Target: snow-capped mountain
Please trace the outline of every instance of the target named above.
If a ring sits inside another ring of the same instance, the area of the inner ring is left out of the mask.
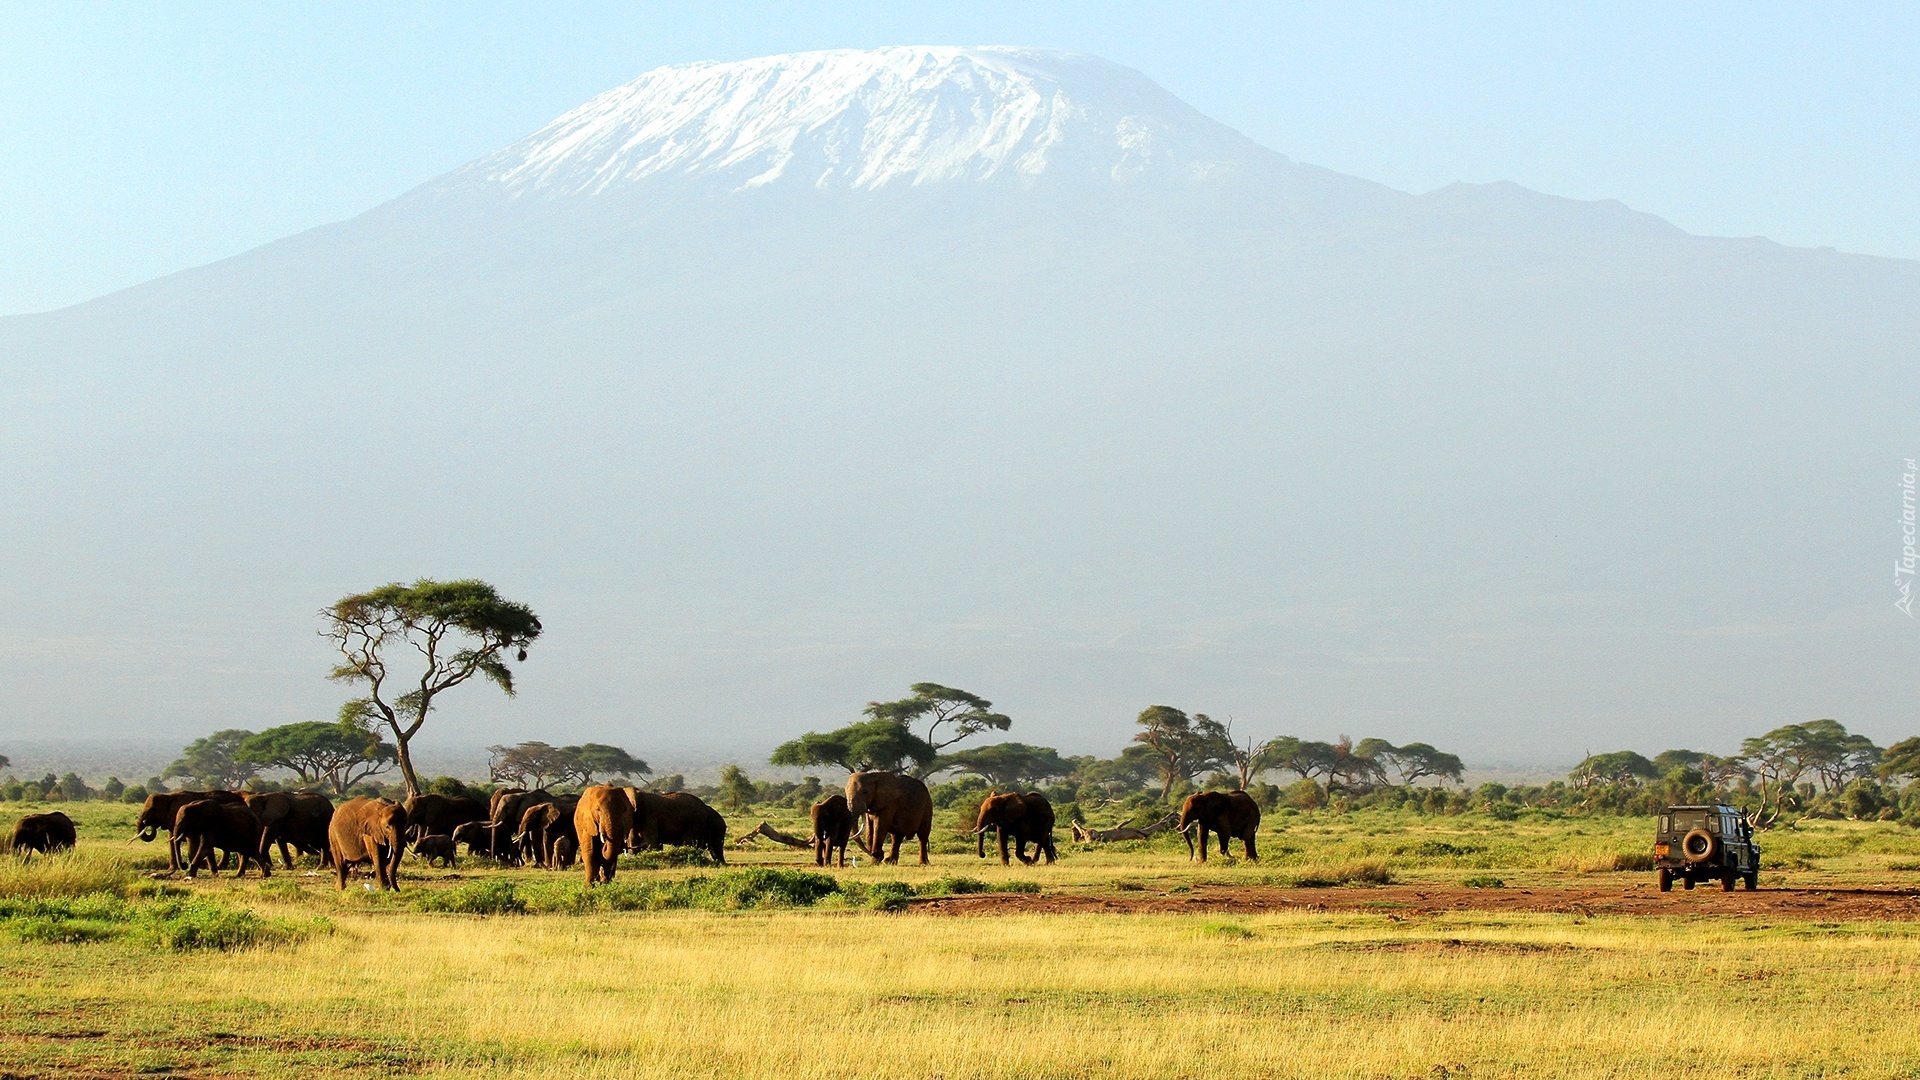
[[[660,68],[595,98],[535,133],[455,173],[444,185],[497,184],[516,194],[553,196],[603,192],[651,178],[670,178],[738,190],[778,184],[849,190],[981,182],[1032,185],[1044,182],[1183,182],[1278,157],[1197,112],[1136,71],[1081,54],[1018,48],[897,47],[800,53],[726,63],[700,63]]]
[[[1109,755],[1150,702],[1236,716],[1249,733],[1418,739],[1481,759],[1552,760],[1615,747],[1724,749],[1781,720],[1833,715],[1884,743],[1910,734],[1911,623],[1892,606],[1899,466],[1918,445],[1904,388],[1920,365],[1920,264],[1689,235],[1616,203],[1579,203],[1504,184],[1456,185],[1420,197],[1284,158],[1197,114],[1136,73],[1089,57],[1026,50],[898,48],[664,68],[599,97],[527,138],[357,217],[68,310],[0,322],[0,736],[105,725],[181,735],[332,715],[339,701],[310,614],[349,591],[412,576],[481,576],[536,607],[549,628],[510,703],[474,693],[429,728],[455,745],[592,738],[667,758],[675,747],[734,761],[927,679],[983,693],[1016,718],[1018,740]]]

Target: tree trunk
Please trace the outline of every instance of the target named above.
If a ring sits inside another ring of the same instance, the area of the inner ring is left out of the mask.
[[[410,758],[409,737],[401,733],[399,729],[395,728],[397,760],[402,770],[408,797],[416,797],[421,794],[421,789]]]

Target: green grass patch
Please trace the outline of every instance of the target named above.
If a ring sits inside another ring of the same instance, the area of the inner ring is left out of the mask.
[[[87,943],[120,940],[159,951],[238,950],[284,944],[331,928],[322,918],[303,923],[262,917],[249,910],[231,907],[206,897],[183,894],[180,889],[132,888],[124,892],[100,891],[78,896],[0,899],[0,931],[21,942]]]
[[[1461,884],[1468,888],[1482,888],[1497,889],[1505,887],[1505,881],[1498,877],[1484,874],[1470,876],[1462,880]]]

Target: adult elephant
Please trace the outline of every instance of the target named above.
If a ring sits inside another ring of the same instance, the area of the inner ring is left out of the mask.
[[[378,887],[398,891],[397,872],[404,850],[406,819],[404,808],[387,799],[355,798],[335,808],[329,827],[329,840],[339,890],[346,889],[348,868],[355,863],[371,863]]]
[[[524,812],[514,839],[515,848],[520,854],[523,862],[529,861],[548,868],[556,868],[555,841],[564,836],[578,840],[573,831],[574,812],[579,801],[579,796],[560,796],[549,802],[530,806]]]
[[[239,861],[236,877],[244,876],[250,862],[259,864],[263,879],[271,876],[271,860],[266,852],[265,831],[260,821],[246,804],[210,799],[189,802],[177,811],[173,833],[175,840],[187,843],[186,873],[194,878],[203,864],[210,874],[217,875],[221,860],[216,851],[236,855]]]
[[[262,829],[260,856],[270,858],[270,849],[277,843],[284,868],[291,869],[293,865],[290,849],[318,856],[324,866],[327,862],[326,824],[332,813],[332,802],[321,794],[274,792],[270,793],[242,793],[243,802],[259,821]]]
[[[633,822],[629,845],[635,850],[649,850],[669,846],[688,846],[703,850],[718,863],[725,865],[725,818],[696,796],[683,792],[661,794],[636,788],[625,788],[633,808]]]
[[[543,788],[529,791],[520,788],[494,793],[490,807],[491,847],[503,857],[514,849],[514,841],[527,810],[536,806],[554,803],[555,797]]]
[[[240,793],[216,790],[207,791],[183,790],[148,795],[136,820],[136,837],[143,842],[153,842],[161,830],[169,834],[169,869],[175,873],[182,869],[180,854],[180,838],[174,835],[174,825],[180,808],[192,802],[205,800],[224,801],[240,803],[244,801]]]
[[[29,855],[35,851],[44,854],[73,848],[77,842],[76,829],[71,819],[61,811],[27,814],[17,820],[13,829],[10,850],[16,854]]]
[[[429,793],[409,797],[404,804],[407,815],[409,830],[414,839],[429,835],[452,835],[455,829],[464,824],[492,819],[490,803],[471,796],[451,796]]]
[[[1199,861],[1206,862],[1209,833],[1218,834],[1221,855],[1228,855],[1228,838],[1239,838],[1243,843],[1245,859],[1257,862],[1256,835],[1261,816],[1259,807],[1245,791],[1229,792],[1201,792],[1188,796],[1183,803],[1177,825],[1187,842],[1190,860],[1195,849],[1191,830],[1197,827],[1199,834]]]
[[[334,811],[334,803],[326,795],[318,793],[296,793],[291,796],[294,810],[282,827],[282,836],[298,851],[316,856],[323,867],[330,867],[332,863],[329,836],[329,827]]]
[[[1049,864],[1055,861],[1056,853],[1053,835],[1056,815],[1048,799],[1040,792],[990,794],[980,805],[976,825],[977,850],[980,857],[985,858],[984,838],[989,829],[997,832],[1000,860],[1003,865],[1009,865],[1009,841],[1013,840],[1013,854],[1024,864],[1030,865],[1042,858]],[[1030,858],[1025,849],[1029,841],[1037,846],[1035,855]]]
[[[627,791],[607,785],[596,785],[583,791],[573,812],[572,827],[584,867],[587,887],[614,879],[619,859],[633,831],[633,802]]]
[[[844,795],[836,793],[811,806],[810,814],[817,867],[832,865],[836,847],[840,866],[846,866],[846,849],[854,824],[854,818]]]
[[[928,865],[933,806],[927,787],[921,780],[903,774],[880,771],[854,773],[848,780],[845,792],[850,812],[858,822],[864,814],[864,845],[876,860],[897,864],[902,840],[911,836],[918,836],[921,865]],[[892,853],[882,860],[881,847],[887,837],[892,837]]]

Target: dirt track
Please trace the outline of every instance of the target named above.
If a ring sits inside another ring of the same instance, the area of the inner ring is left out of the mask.
[[[1893,920],[1920,921],[1920,890],[1835,888],[1722,892],[1718,887],[1661,894],[1651,886],[1535,889],[1406,885],[1365,888],[1284,888],[1264,886],[1197,886],[1185,893],[1017,894],[977,894],[913,901],[911,910],[926,915],[973,916],[1019,913],[1111,913],[1115,914],[1266,913],[1297,911],[1347,911],[1411,916],[1464,911],[1656,916],[1761,916],[1821,922]]]

